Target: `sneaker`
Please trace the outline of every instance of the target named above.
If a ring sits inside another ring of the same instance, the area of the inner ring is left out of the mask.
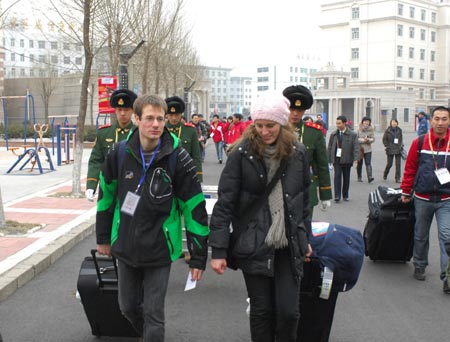
[[[222,164],[222,160],[220,158],[219,160],[219,164]]]
[[[363,182],[362,178],[360,177],[358,177],[358,182]]]
[[[450,288],[447,280],[446,279],[443,283],[443,292],[446,294],[450,294]]]
[[[369,184],[370,183],[374,181],[374,178],[372,177],[368,179]]]
[[[348,197],[344,197],[343,200],[347,202],[349,201],[349,198]]]
[[[423,268],[415,268],[414,273],[413,275],[416,280],[423,281],[426,279],[425,273],[425,269]]]

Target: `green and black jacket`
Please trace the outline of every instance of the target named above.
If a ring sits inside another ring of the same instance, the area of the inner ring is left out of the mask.
[[[106,159],[101,172],[96,222],[97,244],[111,244],[112,254],[125,263],[137,267],[154,267],[168,265],[182,254],[182,215],[186,229],[187,245],[191,255],[190,268],[205,269],[207,257],[207,240],[209,234],[204,196],[196,174],[196,169],[191,157],[179,144],[179,139],[165,129],[161,137],[161,146],[145,177],[143,185],[139,189],[140,200],[133,216],[120,212],[120,208],[128,192],[135,192],[143,171],[140,149],[138,128],[129,136],[123,157],[119,157],[119,144],[114,144]],[[169,155],[177,152],[175,170],[171,170],[169,163]]]

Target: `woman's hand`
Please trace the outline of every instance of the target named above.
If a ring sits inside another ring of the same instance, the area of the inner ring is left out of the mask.
[[[218,274],[221,275],[225,272],[227,265],[226,259],[212,259],[210,264],[212,269]]]

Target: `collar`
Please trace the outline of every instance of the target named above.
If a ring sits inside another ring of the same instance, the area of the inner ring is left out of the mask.
[[[441,139],[434,134],[434,130],[435,129],[431,128],[428,134],[429,134],[431,139],[433,143],[433,146],[439,140]],[[447,129],[446,135],[442,138],[446,143],[449,138],[449,133],[450,129]]]

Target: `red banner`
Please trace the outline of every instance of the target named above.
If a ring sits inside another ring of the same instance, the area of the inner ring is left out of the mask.
[[[99,113],[105,114],[106,113],[113,113],[116,111],[110,105],[110,96],[117,88],[117,76],[102,76],[98,78],[98,99]]]

